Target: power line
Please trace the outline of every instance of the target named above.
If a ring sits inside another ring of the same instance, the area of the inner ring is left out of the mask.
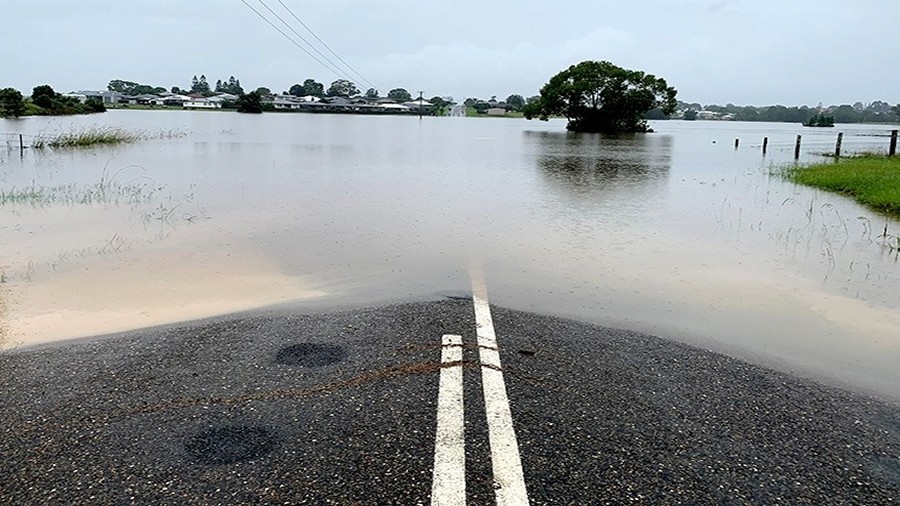
[[[373,88],[377,88],[374,84],[369,81],[357,71],[339,55],[334,51],[310,28],[294,13],[292,9],[285,4],[282,0],[277,0],[287,12],[295,19],[319,42],[333,55],[345,65],[352,72]]]
[[[341,73],[330,67],[319,59],[306,48],[299,44],[271,21],[252,6],[245,0],[241,0],[241,2],[254,12],[258,16],[271,26],[289,41],[303,51],[314,60],[331,72],[342,78],[344,77]]]
[[[266,4],[264,0],[257,0],[264,7],[301,40],[305,43],[331,66],[333,71],[343,78],[347,78],[350,82],[354,80],[328,57],[320,51],[288,23],[276,12]]]

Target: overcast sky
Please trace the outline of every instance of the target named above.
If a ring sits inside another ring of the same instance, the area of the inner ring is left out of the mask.
[[[384,94],[394,87],[457,98],[535,94],[554,73],[586,59],[608,60],[619,66],[653,73],[678,89],[678,98],[690,102],[753,105],[826,105],[881,100],[900,103],[900,41],[897,34],[900,2],[891,0],[647,0],[638,2],[590,0],[457,0],[453,2],[342,0],[318,1],[280,0],[369,82],[352,75],[364,91],[372,83]],[[157,0],[153,2],[82,0],[3,0],[0,9],[0,87],[12,86],[29,95],[32,87],[46,83],[61,91],[104,88],[112,78],[166,87],[190,85],[191,76],[205,74],[211,83],[234,74],[248,91],[262,85],[279,92],[310,77],[327,85],[338,77],[293,45],[239,0]],[[315,39],[275,0],[263,0],[312,43]],[[279,24],[258,0],[245,1]]]

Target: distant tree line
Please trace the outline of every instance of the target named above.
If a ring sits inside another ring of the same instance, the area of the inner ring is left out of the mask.
[[[489,109],[503,109],[507,112],[521,112],[527,104],[535,101],[540,97],[534,96],[525,99],[521,94],[511,94],[504,100],[497,100],[496,94],[486,100],[478,98],[472,97],[467,98],[464,102],[465,107],[473,109],[477,114],[486,114]]]
[[[95,98],[87,99],[83,104],[78,98],[71,96],[66,96],[57,92],[50,85],[41,85],[33,88],[31,96],[26,98],[18,90],[11,88],[0,89],[0,117],[17,117],[29,115],[62,115],[85,114],[107,111],[104,104]]]
[[[724,115],[731,115],[735,121],[754,121],[804,123],[818,115],[826,115],[832,118],[835,123],[884,123],[900,121],[900,104],[893,106],[883,101],[876,101],[868,104],[857,102],[853,105],[847,104],[824,107],[820,105],[816,107],[802,106],[787,107],[782,105],[776,105],[760,107],[750,106],[738,106],[730,103],[724,106],[713,104],[704,106],[698,103],[691,103],[679,102],[678,109],[686,111],[693,111],[690,115],[696,118],[696,113],[703,111],[708,111]]]
[[[886,123],[900,121],[900,104],[892,106],[885,101],[811,107],[805,105],[789,107],[781,105],[762,106],[740,106],[730,103],[725,105],[678,102],[678,109],[683,118],[689,120],[703,117],[703,112],[710,112],[738,121],[753,121],[803,123],[818,115],[827,116],[837,123]],[[53,91],[49,85],[43,85],[35,88],[29,98],[13,88],[0,89],[0,116],[9,117],[36,114],[75,114],[105,110],[102,103],[93,99],[83,104],[73,97],[67,97]],[[292,86],[282,94],[297,96],[312,96],[318,98],[363,96],[371,101],[381,98],[379,90],[370,87],[363,93],[350,80],[338,79],[327,86],[311,78]],[[239,97],[247,94],[238,78],[218,79],[212,86],[204,74],[192,76],[190,87],[173,86],[168,90],[172,93],[211,96],[221,93],[228,93]],[[540,96],[523,97],[519,94],[512,94],[500,101],[495,95],[487,99],[472,97],[465,99],[466,108],[478,114],[486,114],[489,109],[499,108],[509,112],[522,112],[528,104],[536,103]],[[107,89],[126,95],[163,94],[167,88],[115,78],[108,83]],[[399,103],[409,102],[415,98],[407,89],[399,87],[390,90],[385,97]],[[432,104],[439,115],[453,103],[438,96],[426,100]],[[260,87],[250,93],[257,93],[264,110],[272,105],[263,99],[274,94],[269,87]],[[671,115],[656,107],[643,114],[643,119],[668,119]],[[257,107],[255,98],[251,98],[247,108],[254,111]],[[225,105],[237,107],[237,101]]]

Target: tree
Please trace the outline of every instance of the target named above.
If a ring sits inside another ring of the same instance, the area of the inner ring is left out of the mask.
[[[38,106],[47,109],[53,109],[53,101],[57,95],[51,86],[47,85],[39,85],[41,86],[34,87],[31,98],[33,103]]]
[[[255,90],[255,92],[261,96],[265,96],[273,94],[272,93],[270,89],[266,87],[260,87]]]
[[[106,108],[102,101],[96,98],[88,98],[84,104],[85,112],[92,113],[106,112]]]
[[[379,98],[379,92],[377,89],[373,88],[369,88],[366,92],[365,94],[366,98],[371,99],[375,99]]]
[[[230,76],[227,82],[222,84],[222,91],[228,93],[236,95],[240,95],[244,93],[242,86],[240,85],[240,81],[233,76]]]
[[[173,86],[170,90],[171,93],[177,94],[181,94],[183,93],[179,86]]]
[[[540,99],[524,108],[526,118],[531,119],[536,117],[546,121],[551,115],[563,115],[569,119],[567,129],[578,132],[594,132],[611,133],[648,131],[647,122],[641,117],[648,111],[658,107],[667,115],[672,114],[677,105],[675,88],[668,86],[665,80],[643,72],[624,69],[605,61],[584,61],[557,74],[540,90]]]
[[[665,120],[670,117],[658,107],[650,110],[646,112],[641,117],[646,120]]]
[[[447,107],[452,106],[452,102],[446,100],[442,97],[438,96],[433,96],[428,102],[432,104],[434,108],[435,115],[445,115]]]
[[[205,75],[201,75],[199,79],[195,76],[193,76],[191,88],[191,92],[198,93],[208,93],[211,91],[207,79]]]
[[[524,98],[520,95],[516,94],[511,94],[513,95],[508,96],[505,101],[508,107],[516,111],[518,111],[522,109],[526,103]]]
[[[396,88],[389,91],[387,97],[399,103],[408,102],[412,100],[412,96],[406,89],[402,88]]]
[[[107,90],[125,94],[129,94],[130,87],[131,88],[137,85],[137,83],[116,79],[109,81],[107,88]]]
[[[304,95],[309,95],[321,98],[325,95],[324,85],[312,79],[306,79],[303,84]]]
[[[482,101],[478,101],[473,106],[477,113],[481,114],[485,114],[492,106],[489,102]]]
[[[217,92],[224,92],[224,87],[223,83],[221,79],[217,80],[214,90]]]
[[[237,102],[237,112],[242,113],[262,113],[262,107],[261,96],[255,92],[250,92],[250,93],[239,95]]]
[[[893,107],[892,110],[898,121],[900,121],[900,103],[899,103]]]
[[[347,97],[358,95],[360,91],[356,88],[355,84],[348,80],[344,79],[339,79],[331,83],[331,84],[326,93],[327,96],[332,97],[340,96]]]
[[[847,104],[844,104],[831,111],[834,123],[855,123],[859,121],[859,113],[853,109],[853,107]]]
[[[295,84],[290,87],[288,93],[291,95],[300,97],[306,95],[305,88],[302,84]]]
[[[17,117],[22,116],[25,112],[25,108],[24,99],[21,92],[13,88],[0,89],[0,117],[9,117],[7,116]]]
[[[693,109],[689,109],[685,111],[684,112],[683,119],[687,121],[693,121],[697,119],[698,115],[697,111]]]

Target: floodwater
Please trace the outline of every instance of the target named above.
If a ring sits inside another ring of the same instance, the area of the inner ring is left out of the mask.
[[[658,334],[825,381],[897,398],[900,387],[900,261],[889,245],[900,233],[900,223],[864,209],[846,198],[783,182],[776,169],[792,163],[795,135],[803,134],[803,161],[820,160],[815,154],[832,151],[837,131],[844,131],[844,152],[887,149],[889,126],[840,125],[834,129],[809,129],[787,124],[673,121],[652,123],[657,133],[614,138],[566,133],[563,123],[490,118],[428,118],[285,114],[244,115],[222,112],[112,111],[100,116],[1,120],[0,157],[0,231],[0,330],[7,347],[118,331],[269,306],[321,308],[469,294],[468,266],[477,261],[484,270],[492,303]],[[146,133],[153,138],[125,146],[71,150],[18,150],[13,132],[45,136],[99,125]],[[760,154],[763,136],[770,138],[768,155]]]

